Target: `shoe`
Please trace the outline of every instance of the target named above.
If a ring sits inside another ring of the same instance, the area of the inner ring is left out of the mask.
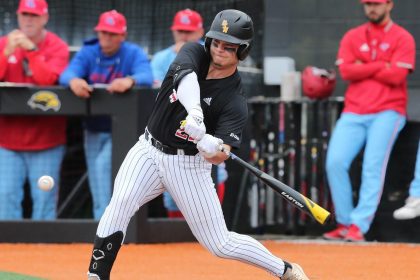
[[[349,228],[347,233],[344,238],[345,241],[354,242],[361,242],[365,241],[364,236],[360,229],[357,225],[353,224],[349,226]]]
[[[96,274],[87,272],[89,273],[87,273],[88,279],[89,280],[100,280],[99,276]]]
[[[347,233],[349,228],[348,226],[340,224],[338,224],[337,228],[331,231],[324,234],[323,233],[323,238],[329,240],[343,240]]]
[[[394,219],[401,220],[413,219],[419,216],[420,216],[420,197],[408,197],[405,202],[406,204],[402,207],[394,211],[393,214]]]
[[[303,271],[303,270],[299,265],[295,263],[291,263],[291,269],[289,266],[286,271],[286,273],[279,279],[284,280],[309,280],[309,279],[305,274]]]

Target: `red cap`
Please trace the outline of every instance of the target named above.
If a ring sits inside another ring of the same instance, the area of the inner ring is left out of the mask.
[[[18,8],[17,13],[28,13],[38,15],[44,15],[48,14],[48,5],[46,1],[44,0],[21,0]]]
[[[361,0],[361,3],[369,3],[367,2],[376,3],[386,3],[390,1],[388,0]]]
[[[122,34],[126,33],[127,29],[127,27],[126,18],[120,12],[119,14],[116,10],[112,10],[102,13],[101,15],[98,23],[94,29],[96,31],[104,31],[117,34]]]
[[[170,30],[194,31],[197,31],[203,27],[203,21],[201,15],[197,12],[193,10],[189,9],[185,9],[177,12],[173,20],[173,23]]]

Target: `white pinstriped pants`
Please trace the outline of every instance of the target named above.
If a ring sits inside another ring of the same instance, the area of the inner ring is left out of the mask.
[[[260,243],[251,237],[228,231],[224,218],[221,206],[215,190],[211,175],[211,164],[207,162],[199,155],[194,156],[176,155],[167,155],[154,148],[142,135],[139,140],[131,149],[124,160],[120,168],[115,181],[114,191],[110,203],[100,221],[97,231],[98,237],[105,237],[121,230],[125,235],[130,219],[141,206],[159,195],[166,190],[171,194],[185,218],[192,232],[199,242],[213,254],[222,258],[238,260],[264,269],[273,275],[280,277],[284,270],[284,262],[272,254]]]

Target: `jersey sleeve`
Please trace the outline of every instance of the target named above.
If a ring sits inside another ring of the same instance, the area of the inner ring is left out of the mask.
[[[206,71],[203,71],[208,65],[205,60],[209,56],[207,56],[203,46],[198,43],[186,43],[181,49],[169,69],[172,73],[174,77],[174,87],[177,88],[182,77],[194,71],[197,75],[199,80],[201,79],[205,79]]]
[[[248,111],[246,99],[243,95],[237,95],[233,100],[224,106],[218,121],[215,132],[215,136],[223,140],[225,144],[232,146],[234,148],[239,148],[242,141],[242,136],[244,128],[245,127],[248,115]]]

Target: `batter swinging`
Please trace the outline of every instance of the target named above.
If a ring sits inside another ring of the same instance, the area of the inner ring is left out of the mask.
[[[98,228],[88,274],[89,279],[109,280],[112,266],[123,241],[130,219],[141,206],[167,190],[174,199],[198,241],[213,254],[219,257],[241,261],[259,267],[284,280],[304,280],[308,279],[299,265],[286,262],[274,256],[260,243],[251,237],[228,231],[211,176],[211,166],[227,159],[226,153],[220,151],[223,145],[223,149],[239,148],[243,129],[247,116],[247,105],[241,85],[241,80],[237,70],[238,61],[245,59],[250,50],[253,36],[253,23],[249,16],[239,10],[224,10],[217,14],[206,37],[204,47],[197,43],[188,43],[180,51],[164,79],[145,132],[128,153],[117,174],[112,199],[101,219]]]

